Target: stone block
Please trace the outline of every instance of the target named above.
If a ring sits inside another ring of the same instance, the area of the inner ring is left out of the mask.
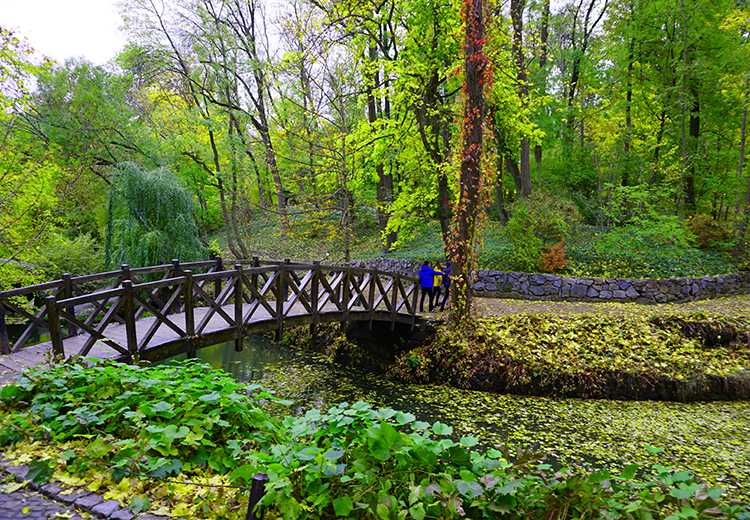
[[[24,465],[18,466],[8,466],[5,468],[6,472],[10,473],[16,477],[20,479],[25,479],[28,472],[28,466]]]
[[[103,501],[103,499],[99,494],[89,493],[77,499],[74,503],[76,506],[91,510],[97,505],[101,504]]]
[[[582,285],[575,285],[571,288],[570,293],[572,297],[579,298],[583,298],[587,296],[588,288],[587,286],[580,284]]]
[[[135,517],[129,510],[125,509],[119,509],[111,514],[109,517],[110,520],[131,520]]]
[[[543,286],[533,286],[530,288],[530,292],[532,295],[539,296],[546,294],[545,287]]]
[[[67,504],[72,504],[78,500],[90,494],[90,493],[82,491],[77,492],[73,492],[68,494],[61,493],[55,496],[55,499]]]
[[[120,503],[114,500],[109,500],[100,503],[92,508],[92,512],[103,517],[108,518],[115,512],[121,509],[119,504]]]

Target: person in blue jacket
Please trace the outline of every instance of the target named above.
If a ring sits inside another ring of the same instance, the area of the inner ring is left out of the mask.
[[[419,279],[421,296],[420,297],[420,312],[424,312],[424,304],[425,296],[429,297],[429,312],[433,312],[434,306],[434,278],[437,273],[430,266],[428,261],[425,260],[419,271]]]
[[[443,269],[442,283],[443,289],[443,299],[441,305],[441,311],[445,309],[445,306],[448,300],[451,282],[450,277],[452,273],[452,265],[450,261],[446,261],[445,265]]]

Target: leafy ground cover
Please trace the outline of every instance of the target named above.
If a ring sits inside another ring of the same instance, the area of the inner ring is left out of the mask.
[[[733,296],[686,302],[662,304],[650,304],[646,306],[636,303],[604,302],[578,302],[544,301],[492,298],[476,298],[475,303],[478,315],[486,317],[501,316],[512,314],[522,314],[553,313],[559,316],[567,316],[585,314],[598,314],[619,316],[629,314],[647,314],[653,316],[684,313],[703,313],[726,316],[732,318],[746,319],[750,314],[750,294]]]
[[[242,518],[245,490],[188,486],[181,481],[244,486],[255,471],[264,470],[271,476],[265,502],[270,508],[268,517],[305,518],[353,517],[358,518],[576,518],[598,516],[613,518],[748,518],[750,510],[700,482],[689,471],[675,471],[657,463],[650,466],[629,465],[618,471],[576,472],[546,464],[525,453],[513,459],[498,449],[480,450],[473,436],[455,436],[448,424],[421,422],[409,413],[374,408],[363,402],[336,405],[326,410],[312,409],[297,417],[282,411],[285,403],[255,385],[244,386],[223,373],[196,362],[185,362],[146,369],[106,362],[85,366],[67,364],[27,373],[17,384],[5,387],[1,395],[4,456],[20,462],[32,462],[32,475],[40,481],[50,478],[105,493],[105,497],[129,502],[134,510],[148,509],[193,518]]]
[[[566,245],[567,266],[560,274],[580,276],[642,278],[658,278],[714,275],[736,272],[738,268],[731,256],[724,252],[699,248],[691,244],[665,243],[635,234],[630,235],[617,229],[610,231],[582,226],[571,230]],[[245,232],[249,246],[258,255],[278,258],[342,260],[342,247],[336,238],[323,235],[306,225],[281,239],[279,226],[273,219],[265,218],[249,221]],[[394,250],[385,256],[398,259],[440,261],[444,259],[443,247],[437,222],[429,222],[416,229],[412,237],[404,240]],[[504,270],[522,270],[513,261],[513,247],[498,222],[490,221],[485,228],[481,243],[479,262],[481,268]],[[355,234],[352,255],[354,259],[366,259],[384,255],[378,233],[370,221],[361,222]]]
[[[750,318],[703,313],[654,314],[647,308],[628,307],[628,313],[612,314],[576,314],[565,316],[544,313],[512,314],[479,320],[471,334],[456,338],[446,329],[439,329],[435,337],[424,345],[400,356],[390,372],[392,376],[411,382],[444,382],[458,387],[530,395],[574,396],[596,398],[685,400],[723,399],[748,399],[750,393]]]

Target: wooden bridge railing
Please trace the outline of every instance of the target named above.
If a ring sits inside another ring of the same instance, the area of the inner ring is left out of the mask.
[[[261,261],[255,258],[226,268],[222,259],[184,263],[175,260],[170,264],[133,269],[124,264],[120,270],[76,277],[66,276],[59,280],[33,286],[0,292],[0,352],[8,354],[47,340],[47,333],[55,355],[88,355],[95,345],[105,345],[123,357],[134,357],[162,341],[184,341],[188,343],[218,330],[232,329],[237,342],[254,322],[272,323],[281,331],[286,319],[306,316],[312,324],[318,323],[324,314],[346,322],[354,312],[372,319],[378,314],[388,316],[393,323],[400,317],[411,317],[412,325],[416,320],[418,285],[416,280],[396,274],[342,266]],[[66,352],[66,340],[74,337],[80,340],[75,342],[75,352]],[[9,333],[8,323],[16,327],[14,333]]]

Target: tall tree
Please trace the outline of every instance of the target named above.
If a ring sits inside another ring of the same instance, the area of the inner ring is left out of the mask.
[[[523,35],[524,29],[523,19],[526,0],[511,0],[510,10],[513,27],[513,41],[512,46],[516,70],[516,75],[518,83],[518,93],[522,106],[527,104],[529,95],[528,78],[524,53]],[[516,176],[517,190],[521,197],[526,197],[530,195],[532,190],[530,160],[530,142],[528,137],[523,135],[520,142],[519,165]]]
[[[490,71],[487,58],[484,52],[485,40],[485,17],[483,0],[464,0],[462,12],[464,20],[465,41],[464,46],[464,92],[465,100],[461,154],[461,164],[459,194],[453,225],[453,240],[450,251],[454,267],[451,318],[456,323],[461,323],[470,318],[472,310],[471,282],[476,263],[476,242],[480,208],[480,195],[482,188],[483,129],[485,118],[485,108],[484,89],[490,79]]]

